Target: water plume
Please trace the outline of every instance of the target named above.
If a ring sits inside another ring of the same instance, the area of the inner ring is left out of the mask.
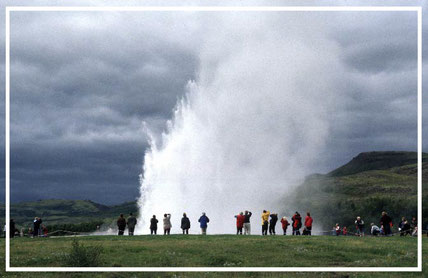
[[[222,19],[231,27],[226,30],[216,26],[208,30],[215,35],[205,37],[205,44],[199,49],[200,65],[196,81],[189,81],[186,96],[178,102],[172,119],[168,122],[166,130],[159,138],[149,132],[150,148],[145,154],[139,203],[140,208],[138,233],[147,233],[151,216],[155,214],[160,221],[158,229],[162,230],[162,218],[164,213],[172,213],[172,233],[180,232],[180,218],[185,211],[191,220],[191,233],[199,233],[198,217],[205,211],[210,219],[208,233],[235,233],[235,215],[244,210],[253,211],[252,225],[254,234],[260,234],[260,214],[263,209],[282,213],[286,204],[281,203],[283,197],[309,173],[317,155],[323,148],[328,137],[329,117],[334,101],[330,70],[338,67],[332,46],[315,35],[310,39],[301,34],[303,28],[291,23],[286,32],[275,27],[272,17],[260,17],[254,22],[244,17],[238,19],[232,15]]]

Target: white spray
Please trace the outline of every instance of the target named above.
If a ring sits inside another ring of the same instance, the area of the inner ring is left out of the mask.
[[[297,185],[306,174],[311,173],[311,164],[326,142],[329,125],[328,115],[333,106],[330,70],[339,67],[331,45],[317,36],[317,30],[303,29],[306,18],[296,22],[296,17],[280,21],[284,26],[279,26],[274,15],[221,15],[221,23],[209,24],[203,46],[199,49],[200,65],[197,81],[188,81],[188,95],[177,104],[173,118],[168,124],[166,132],[158,139],[150,134],[150,149],[146,152],[141,180],[140,214],[137,233],[148,233],[151,215],[156,215],[159,220],[159,230],[162,231],[163,213],[172,213],[172,233],[179,233],[182,214],[186,212],[191,221],[191,233],[199,233],[198,219],[203,211],[210,219],[208,233],[235,233],[235,215],[244,210],[253,211],[252,225],[254,234],[260,234],[261,226],[260,214],[263,209],[280,212],[286,207],[280,201],[293,186]],[[313,31],[312,37],[301,33],[306,31]]]

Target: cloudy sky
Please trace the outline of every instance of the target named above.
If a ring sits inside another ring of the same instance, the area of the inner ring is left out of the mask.
[[[156,133],[160,134],[171,117],[176,103],[186,92],[186,84],[191,80],[198,80],[202,56],[218,28],[222,16],[216,13],[94,12],[14,12],[11,16],[11,195],[12,201],[33,200],[51,198],[88,199],[107,204],[112,204],[133,200],[138,197],[139,181],[145,151],[148,146],[144,123]],[[301,36],[309,40],[318,36],[332,44],[341,66],[336,75],[345,77],[347,81],[335,83],[341,106],[332,113],[327,144],[320,154],[313,172],[327,172],[344,163],[360,152],[379,150],[401,150],[416,151],[416,61],[416,23],[416,13],[410,12],[358,13],[318,13],[301,28]],[[275,14],[276,25],[287,36],[289,19]],[[60,4],[65,2],[39,1],[37,5]],[[4,27],[1,32],[1,44],[4,48]],[[275,2],[276,5],[287,5],[293,2]],[[226,55],[234,55],[233,50],[228,49]],[[406,1],[406,5],[421,3]],[[237,13],[236,17],[250,17]],[[212,66],[219,62],[213,59]],[[3,73],[0,82],[5,82]],[[424,62],[424,72],[428,69]]]

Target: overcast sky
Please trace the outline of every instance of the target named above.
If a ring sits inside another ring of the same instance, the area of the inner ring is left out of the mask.
[[[139,184],[138,176],[141,172],[144,153],[148,145],[143,123],[159,134],[165,127],[178,100],[185,94],[188,81],[198,79],[202,48],[215,31],[216,22],[221,15],[210,13],[97,12],[14,12],[11,16],[11,195],[13,201],[32,200],[51,198],[90,199],[101,203],[110,204],[133,200],[138,197]],[[316,15],[321,32],[302,27],[302,36],[310,38],[320,34],[334,45],[342,67],[337,74],[353,81],[336,84],[341,92],[342,106],[334,112],[326,148],[319,155],[318,165],[312,172],[327,172],[345,163],[358,153],[366,151],[397,150],[416,151],[417,135],[416,103],[417,21],[416,13],[408,12],[360,13],[324,13]],[[287,35],[287,26],[281,27],[281,17],[276,15],[279,27]],[[2,71],[0,82],[4,83],[4,59],[1,55]],[[4,28],[2,28],[0,42],[4,50]],[[58,3],[43,1],[36,4],[44,5]],[[283,6],[292,2],[274,2]],[[421,3],[405,1],[406,5]],[[425,27],[423,36],[428,37]],[[428,69],[424,62],[424,73]]]

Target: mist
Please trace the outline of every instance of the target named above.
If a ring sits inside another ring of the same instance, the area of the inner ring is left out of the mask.
[[[210,219],[208,233],[234,233],[236,228],[234,215],[245,210],[253,211],[252,224],[253,234],[261,234],[261,213],[263,209],[283,213],[288,205],[282,202],[284,197],[310,173],[319,153],[323,152],[329,136],[333,111],[340,100],[340,91],[336,90],[341,66],[335,45],[326,39],[323,29],[324,20],[317,15],[306,13],[281,15],[274,13],[225,13],[209,16],[204,25],[206,31],[201,40],[197,80],[189,80],[185,97],[179,99],[172,118],[168,123],[165,132],[159,136],[147,126],[150,148],[145,152],[139,202],[140,207],[138,233],[148,233],[151,215],[156,215],[159,220],[159,230],[162,230],[163,213],[172,213],[172,233],[179,233],[181,215],[186,212],[191,221],[190,233],[199,233],[198,219],[204,211]],[[288,217],[295,211],[286,211]]]

